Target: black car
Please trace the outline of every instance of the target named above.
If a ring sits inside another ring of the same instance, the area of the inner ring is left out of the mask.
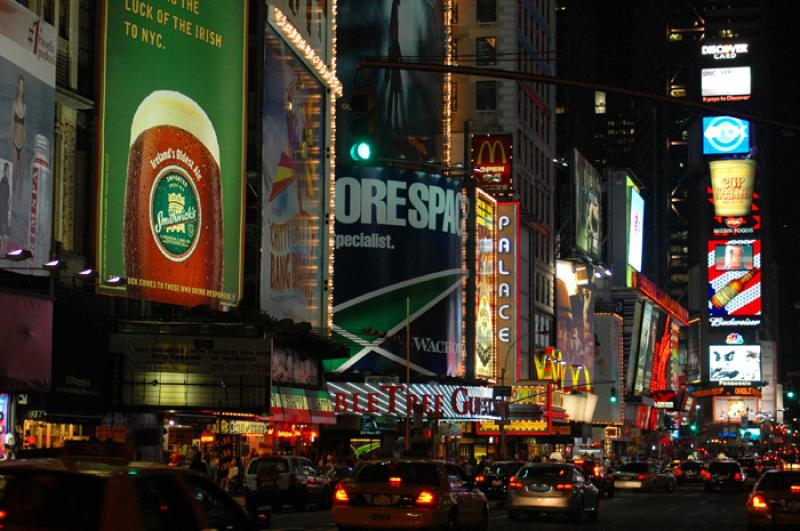
[[[706,491],[712,491],[716,489],[731,489],[745,491],[747,477],[744,471],[737,461],[730,460],[716,461],[711,463],[704,475],[705,482],[704,487]]]
[[[677,466],[673,468],[673,473],[679,486],[687,483],[700,483],[704,481],[704,475],[705,465],[701,462],[688,460],[682,462]]]
[[[757,469],[757,462],[755,458],[751,457],[743,457],[735,459],[741,466],[743,468],[749,482],[754,483],[760,477],[760,473]]]
[[[484,493],[489,500],[504,500],[506,497],[509,479],[526,463],[521,461],[495,461],[481,467],[474,479],[475,486]]]
[[[590,457],[579,457],[573,460],[572,464],[582,470],[589,481],[597,487],[601,496],[609,497],[614,497],[615,493],[614,480],[614,475],[604,467],[602,462],[598,459]]]

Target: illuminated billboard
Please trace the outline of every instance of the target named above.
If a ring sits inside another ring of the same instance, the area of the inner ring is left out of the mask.
[[[463,375],[464,349],[462,342],[462,289],[465,272],[462,262],[464,208],[460,181],[426,171],[389,167],[346,166],[339,163],[336,168],[335,242],[334,337],[349,348],[349,357],[324,361],[326,372],[358,371],[385,374],[396,373],[405,362],[406,323],[409,322],[411,369],[418,374]],[[434,248],[437,252],[420,252]]]
[[[744,42],[730,42],[726,43],[715,43],[705,44],[701,46],[701,55],[705,57],[710,57],[717,61],[722,61],[736,59],[739,55],[749,54],[749,44]]]
[[[755,182],[756,161],[751,159],[728,159],[711,161],[709,164],[715,216],[738,217],[751,215],[752,204]]]
[[[573,150],[573,162],[575,194],[575,247],[593,258],[600,259],[602,255],[601,244],[601,185],[599,173],[577,150]]]
[[[743,418],[752,419],[759,411],[759,400],[755,398],[725,397],[713,397],[713,422],[718,423],[740,423]]]
[[[562,360],[572,367],[585,367],[588,374],[592,374],[594,370],[595,347],[594,338],[594,290],[591,271],[585,265],[563,260],[556,260],[556,309],[557,337],[556,346],[562,355]]]
[[[644,201],[637,188],[631,185],[630,190],[630,203],[628,241],[628,255],[627,264],[637,271],[641,273],[642,261],[643,235],[644,227]]]
[[[732,382],[733,384],[755,382],[761,381],[762,376],[761,369],[761,345],[736,345],[727,344],[723,345],[709,345],[709,381],[716,382]]]
[[[261,273],[260,291],[261,309],[275,319],[291,319],[297,322],[309,322],[315,328],[327,326],[326,261],[328,246],[326,214],[329,190],[326,158],[326,88],[271,27],[267,26],[265,33],[265,67],[262,122],[264,142],[261,152],[263,170],[261,212],[262,216]]]
[[[245,150],[246,146],[246,108],[247,1],[238,1],[191,3],[198,9],[174,9],[170,2],[157,5],[130,4],[148,9],[149,17],[122,7],[119,1],[105,0],[101,3],[100,82],[98,153],[97,269],[100,279],[96,291],[106,295],[119,295],[185,306],[207,305],[220,309],[239,304],[243,279]]]
[[[496,313],[497,347],[501,368],[506,367],[506,374],[516,374],[516,380],[521,379],[520,368],[519,315],[519,259],[518,242],[520,230],[519,210],[521,205],[517,202],[498,202],[496,218],[497,257],[496,278]]]
[[[504,193],[512,191],[512,149],[513,139],[512,135],[475,135],[472,137],[471,152],[472,168],[475,184],[485,191],[492,193]]]
[[[708,280],[708,301],[709,322],[712,327],[735,326],[759,326],[762,307],[761,296],[761,240],[709,240],[707,258]]]
[[[495,289],[496,239],[496,202],[491,196],[477,189],[476,200],[476,261],[475,265],[476,277],[476,290],[474,374],[476,378],[496,379],[497,358],[496,353],[496,321],[495,317],[496,293]]]
[[[708,155],[749,153],[750,149],[750,121],[729,116],[703,117],[703,154]]]
[[[56,29],[20,3],[12,0],[0,0],[0,110],[0,212],[0,258],[9,252],[25,250],[30,251],[31,258],[21,262],[13,262],[1,258],[0,267],[12,267],[18,274],[49,275],[39,267],[50,259],[54,189],[53,164],[56,147],[53,142],[55,109],[56,61],[58,38]]]
[[[633,388],[634,394],[639,394],[650,389],[650,382],[652,374],[652,368],[657,340],[658,313],[655,309],[653,305],[647,302],[643,302],[642,317],[641,323],[639,329],[639,334],[634,340],[636,343],[636,350],[631,344],[631,352],[636,354],[636,367]]]
[[[751,69],[748,65],[740,67],[714,68],[702,68],[701,73],[701,91],[703,102],[711,102],[711,103],[749,100],[751,93]]]

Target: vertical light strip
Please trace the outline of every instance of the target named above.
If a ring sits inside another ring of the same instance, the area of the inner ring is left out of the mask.
[[[329,95],[329,137],[328,141],[329,175],[328,236],[328,264],[327,295],[327,331],[333,331],[333,311],[334,271],[335,229],[335,172],[336,130],[336,106],[337,90],[330,89]],[[337,31],[337,0],[330,0],[329,7],[329,15],[331,36],[330,43],[330,71],[336,74],[337,41],[336,35]],[[341,84],[339,84],[340,90],[339,95],[341,95]]]
[[[443,93],[444,97],[443,122],[442,126],[443,142],[443,163],[445,167],[449,167],[452,159],[451,154],[452,112],[451,108],[452,96],[451,74],[447,72],[444,76],[444,88]],[[454,52],[452,43],[451,26],[453,6],[454,0],[445,0],[444,6],[445,53],[445,65],[452,65]]]

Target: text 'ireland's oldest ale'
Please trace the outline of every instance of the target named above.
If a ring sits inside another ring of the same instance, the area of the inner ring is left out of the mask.
[[[208,116],[196,102],[184,95],[173,91],[160,90],[150,94],[139,105],[132,121],[125,201],[124,246],[125,267],[129,296],[188,306],[206,304],[217,307],[222,297],[223,267],[223,225],[219,146],[214,128]]]

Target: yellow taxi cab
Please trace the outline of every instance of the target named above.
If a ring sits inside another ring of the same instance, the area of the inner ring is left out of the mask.
[[[340,529],[359,528],[383,529],[388,528],[417,529],[488,529],[488,504],[485,495],[477,489],[458,466],[445,461],[425,459],[389,459],[366,462],[352,479],[338,484],[333,497],[332,519]]]
[[[148,529],[206,530],[210,529],[253,530],[269,527],[268,515],[255,518],[249,514],[227,493],[204,476],[194,471],[151,463],[128,461],[124,459],[85,455],[60,455],[51,458],[21,459],[0,462],[0,529],[41,530],[122,531]]]

